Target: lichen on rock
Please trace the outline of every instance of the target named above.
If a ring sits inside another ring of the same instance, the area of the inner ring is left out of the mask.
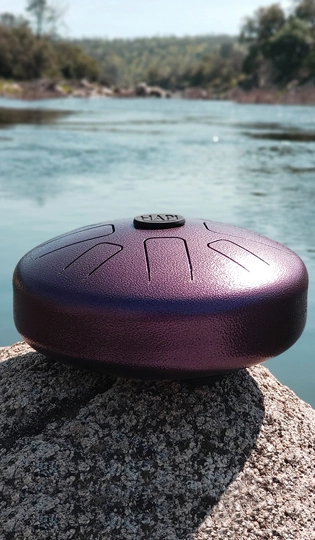
[[[232,374],[213,385],[195,387],[185,383],[114,378],[51,361],[22,343],[0,350],[0,426],[1,431],[0,454],[0,539],[21,538],[25,539],[164,540],[257,539],[310,540],[314,538],[312,492],[314,456],[314,411],[274,378],[266,368],[260,366]]]

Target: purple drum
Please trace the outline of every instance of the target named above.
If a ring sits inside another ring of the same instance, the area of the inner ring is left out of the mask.
[[[48,357],[92,368],[98,368],[110,374],[157,379],[188,379],[214,376],[260,363],[285,351],[299,338],[305,325],[306,317],[308,276],[304,264],[294,252],[278,243],[250,231],[207,220],[184,218],[178,215],[148,214],[132,219],[112,221],[87,226],[49,240],[26,254],[19,262],[14,273],[14,314],[16,327],[28,344]]]

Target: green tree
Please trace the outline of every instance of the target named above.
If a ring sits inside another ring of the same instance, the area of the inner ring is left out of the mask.
[[[273,4],[268,7],[258,9],[253,16],[246,19],[241,31],[240,40],[248,46],[248,52],[244,60],[243,69],[244,73],[251,76],[256,85],[279,83],[284,84],[295,78],[302,78],[306,73],[305,67],[309,56],[314,48],[314,39],[311,34],[315,23],[315,0],[301,0],[295,7],[291,14],[287,18],[279,4]]]
[[[11,29],[4,26],[0,26],[0,77],[9,78],[20,80],[36,79],[45,76],[54,76],[58,74],[58,67],[56,61],[56,56],[52,45],[49,41],[42,39],[36,39],[29,28],[23,25]]]
[[[100,73],[100,68],[97,62],[84,52],[80,47],[64,41],[58,41],[55,45],[55,50],[59,69],[63,77],[67,79],[81,79],[86,78],[91,80],[95,80],[99,79]]]
[[[58,8],[57,4],[52,4],[47,1],[49,0],[27,0],[27,5],[26,9],[29,13],[33,22],[33,26],[37,37],[41,37],[44,33],[46,34],[53,35],[57,33],[57,28],[61,21],[67,8],[60,6]]]
[[[265,56],[270,59],[278,72],[280,80],[285,82],[288,81],[297,75],[307,57],[311,51],[312,43],[311,37],[305,22],[295,18],[290,18],[282,27],[268,42],[265,49]]]
[[[272,62],[269,61],[270,40],[279,32],[284,25],[286,21],[285,13],[279,4],[273,4],[265,8],[260,8],[256,10],[253,16],[246,18],[241,29],[240,42],[244,44],[248,47],[248,52],[244,59],[242,69],[245,74],[250,76],[250,85],[259,86],[271,83],[275,75],[275,70]]]
[[[256,45],[263,48],[266,42],[280,30],[285,23],[286,20],[284,11],[279,4],[273,4],[265,8],[259,8],[254,14],[254,16],[246,18],[242,26],[240,38],[242,42]]]
[[[23,20],[19,25],[13,15],[7,14],[4,16],[0,14],[0,77],[21,80],[29,80],[43,78],[65,78],[80,79],[85,78],[93,80],[97,79],[100,71],[97,62],[78,46],[76,46],[68,42],[54,41],[46,37],[36,37],[31,30]]]
[[[313,27],[311,28],[315,28],[315,0],[303,0],[299,2],[298,3],[294,11],[294,16],[304,21],[307,25]]]
[[[28,21],[23,17],[14,15],[8,12],[6,12],[0,14],[0,25],[4,26],[8,28],[15,28],[19,26],[28,26]]]
[[[43,27],[46,19],[48,15],[47,13],[48,9],[48,4],[47,0],[28,0],[26,9],[30,14],[31,17],[34,21],[36,32],[37,37],[41,36],[43,31]]]

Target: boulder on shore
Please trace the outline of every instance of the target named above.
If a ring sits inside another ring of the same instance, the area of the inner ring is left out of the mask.
[[[138,97],[156,97],[160,98],[171,97],[171,93],[170,92],[165,90],[158,86],[150,86],[145,82],[141,82],[136,85],[135,91],[135,95]]]
[[[151,540],[272,540],[314,540],[314,410],[275,379],[266,368],[260,366],[230,374],[212,386],[164,381],[155,382],[110,377],[49,360],[23,343],[0,349],[0,423],[1,427],[0,452],[0,539]]]

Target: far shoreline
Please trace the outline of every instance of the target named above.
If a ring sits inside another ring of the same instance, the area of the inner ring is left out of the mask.
[[[261,104],[310,105],[315,105],[315,85],[302,86],[296,85],[282,89],[274,87],[270,88],[253,88],[249,90],[245,90],[237,86],[229,90],[220,90],[212,88],[190,87],[183,90],[172,91],[156,86],[150,86],[145,81],[131,87],[110,87],[97,83],[92,83],[85,79],[78,81],[59,81],[48,79],[18,82],[1,79],[0,84],[0,97],[30,101],[71,97],[84,98],[102,97],[107,98],[150,98],[200,100],[229,101],[246,104]]]

